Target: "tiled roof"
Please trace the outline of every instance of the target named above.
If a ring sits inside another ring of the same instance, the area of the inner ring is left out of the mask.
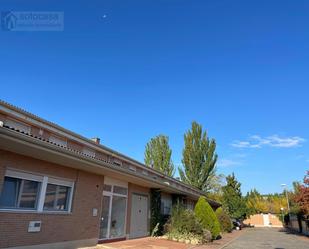
[[[111,153],[117,155],[126,159],[134,162],[140,165],[141,166],[145,167],[147,166],[138,161],[114,150],[101,144],[98,144],[92,140],[65,128],[57,124],[44,119],[25,110],[19,107],[13,105],[0,99],[0,106],[2,105],[19,112],[36,120],[43,123],[48,125],[72,135],[81,139],[88,143],[90,143],[95,146],[103,149],[106,150]]]

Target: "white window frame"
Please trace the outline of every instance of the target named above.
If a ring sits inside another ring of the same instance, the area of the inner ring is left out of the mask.
[[[21,180],[21,185],[19,190],[17,200],[18,198],[17,204],[18,202],[17,207],[14,207],[0,208],[2,211],[2,209],[9,210],[24,210],[32,212],[37,210],[38,209],[40,194],[42,186],[41,187],[43,177],[37,175],[33,175],[28,173],[22,172],[16,172],[11,170],[7,170],[5,176],[3,177],[10,177],[15,178]],[[18,207],[20,203],[20,199],[22,194],[24,182],[24,180],[34,181],[39,183],[38,190],[36,198],[36,207],[34,208],[22,208]]]
[[[40,212],[53,213],[70,213],[71,211],[72,202],[74,187],[74,182],[72,181],[62,180],[52,177],[45,177],[43,178],[47,178],[44,183],[43,185],[42,183],[43,188],[42,189],[44,193],[43,198],[38,199],[40,200],[39,204],[40,204],[38,211]],[[66,210],[44,210],[44,205],[46,193],[47,185],[49,184],[53,184],[58,186],[62,186],[69,187],[71,188],[69,192],[68,203],[68,209]]]
[[[38,193],[38,197],[36,209],[12,208],[0,208],[0,211],[26,212],[51,213],[71,213],[74,189],[74,182],[70,180],[65,180],[53,177],[45,176],[33,173],[18,171],[10,169],[7,169],[5,175],[3,176],[8,177],[10,177],[27,180],[35,181],[40,182],[40,188]],[[68,203],[68,209],[66,210],[44,210],[44,205],[47,186],[48,183],[58,185],[69,187],[71,188],[69,192]]]

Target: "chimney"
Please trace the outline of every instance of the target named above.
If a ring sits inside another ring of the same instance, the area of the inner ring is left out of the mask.
[[[94,141],[96,144],[100,144],[100,138],[96,137],[95,137],[90,140]]]

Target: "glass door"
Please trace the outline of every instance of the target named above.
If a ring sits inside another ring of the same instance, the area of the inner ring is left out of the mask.
[[[121,238],[125,237],[126,221],[127,199],[128,190],[127,187],[112,184],[104,184],[103,191],[103,196],[101,217],[100,226],[100,239],[104,239]]]
[[[110,224],[109,220],[110,216],[111,196],[105,196],[104,194],[102,204],[102,209],[100,225],[100,239],[104,239],[109,238],[109,230]]]
[[[116,196],[114,195],[112,198],[112,208],[111,217],[110,234],[110,238],[115,238],[124,237],[125,235],[125,223],[126,201],[126,197]]]

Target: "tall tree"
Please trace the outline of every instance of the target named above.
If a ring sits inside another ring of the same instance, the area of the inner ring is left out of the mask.
[[[190,130],[184,135],[184,142],[183,157],[182,162],[184,169],[179,168],[179,173],[182,181],[195,187],[206,192],[210,190],[212,181],[211,180],[215,175],[215,168],[217,160],[217,155],[215,152],[216,147],[216,143],[214,139],[209,139],[206,132],[202,130],[202,126],[196,122],[192,122],[192,126]]]
[[[247,214],[247,208],[245,199],[242,197],[241,188],[241,183],[237,181],[235,177],[234,172],[232,175],[228,175],[226,178],[227,185],[223,187],[223,205],[224,209],[228,212],[231,217],[234,218],[238,219],[245,218]]]
[[[144,157],[144,161],[146,165],[160,171],[165,174],[169,176],[173,176],[174,174],[174,167],[173,163],[171,159],[172,151],[169,146],[169,138],[166,136],[162,135],[158,135],[150,140],[147,144],[145,150]]]
[[[304,178],[303,184],[300,185],[299,184],[297,193],[295,194],[294,201],[299,205],[301,212],[305,215],[309,215],[309,171],[307,171],[307,175]]]

